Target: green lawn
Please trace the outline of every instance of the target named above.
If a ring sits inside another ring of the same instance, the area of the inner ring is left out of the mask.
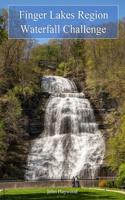
[[[61,199],[78,200],[95,200],[93,199],[100,200],[125,200],[125,194],[122,194],[113,192],[99,191],[92,189],[74,188],[35,188],[37,189],[34,188],[30,189],[20,189],[6,190],[5,193],[5,199],[8,200],[46,200],[46,199],[53,200],[58,199],[63,200]],[[67,194],[63,194],[63,192],[65,192],[76,191],[77,189],[78,193],[76,194],[71,194],[73,193]],[[1,197],[0,195],[0,199],[3,199],[2,195]],[[47,194],[48,192],[52,192],[48,194]],[[1,195],[2,193],[2,192],[0,193]],[[59,189],[59,193],[58,191]]]

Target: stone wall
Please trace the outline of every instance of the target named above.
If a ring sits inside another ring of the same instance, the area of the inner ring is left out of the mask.
[[[71,180],[49,180],[45,181],[27,181],[23,182],[25,181],[19,182],[21,181],[15,182],[0,182],[0,189],[15,189],[32,188],[55,188],[68,187],[72,187],[72,183]],[[98,182],[100,181],[96,180],[79,180],[78,182],[78,186],[81,188],[84,187],[98,187]]]

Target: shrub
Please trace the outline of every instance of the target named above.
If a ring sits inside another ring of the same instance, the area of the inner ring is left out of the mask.
[[[56,76],[63,76],[64,75],[64,71],[65,63],[63,62],[59,64],[59,68],[57,69],[56,70]]]
[[[103,180],[99,182],[99,187],[107,187],[107,184],[106,180]]]
[[[123,184],[121,180],[115,180],[114,183],[114,187],[117,188],[121,188],[119,187]]]
[[[56,76],[63,76],[64,72],[63,73],[62,69],[57,69],[56,72]]]
[[[65,64],[65,62],[63,62],[59,64],[59,68],[63,70],[64,70]]]
[[[113,188],[114,186],[114,180],[107,180],[107,185],[109,188]]]

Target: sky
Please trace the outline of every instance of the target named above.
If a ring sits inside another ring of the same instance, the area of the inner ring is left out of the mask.
[[[0,8],[4,8],[8,9],[8,5],[42,5],[40,6],[45,5],[119,5],[119,19],[122,19],[125,15],[125,0],[62,0],[64,1],[58,0],[20,0],[22,1],[18,0],[19,1],[15,0],[2,0],[0,3]],[[50,40],[48,39],[37,39],[40,44],[46,43]]]

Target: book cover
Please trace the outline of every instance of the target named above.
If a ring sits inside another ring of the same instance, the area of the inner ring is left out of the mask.
[[[120,180],[120,185],[124,183],[124,178],[121,174],[125,169],[124,165],[125,161],[124,152],[124,119],[125,115],[124,110],[124,42],[125,24],[124,11],[125,1],[94,1],[89,0],[84,2],[80,0],[76,1],[38,1],[40,0],[32,1],[27,0],[19,2],[6,0],[0,4],[0,118],[0,181],[15,181],[19,180],[28,181],[48,181],[51,187],[50,181],[54,181],[54,186],[56,186],[56,180],[61,188],[63,184],[67,187],[78,186],[77,180],[82,187],[92,186],[98,186],[99,180]],[[108,186],[112,183],[106,183]],[[73,182],[75,177],[76,183]]]

